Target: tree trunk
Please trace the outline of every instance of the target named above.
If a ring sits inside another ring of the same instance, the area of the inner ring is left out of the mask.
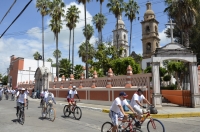
[[[56,33],[56,73],[57,79],[59,79],[58,72],[58,33]]]
[[[129,52],[129,57],[131,54],[132,42],[132,22],[131,20],[131,24],[130,35],[130,39]]]
[[[100,14],[102,14],[102,3],[100,1]],[[102,28],[100,34],[101,35],[100,40],[101,44],[102,42]]]
[[[42,14],[42,54],[43,64],[43,68],[45,66],[44,61],[44,16]]]
[[[70,60],[70,56],[71,52],[70,54],[71,47],[70,49],[71,43],[71,30],[70,28],[70,32],[69,41],[69,63],[71,59]]]
[[[187,29],[185,32],[185,47],[189,47],[189,33]]]
[[[118,31],[118,15],[117,18],[117,54],[119,58],[119,51],[118,40],[119,36]]]
[[[74,27],[73,29],[73,39],[72,52],[72,74],[74,74]]]
[[[85,40],[86,46],[86,78],[88,78],[88,61],[87,63],[88,59],[88,48],[87,39],[86,37],[86,42]],[[84,4],[85,18],[85,36],[87,37],[87,33],[86,24],[86,3]]]

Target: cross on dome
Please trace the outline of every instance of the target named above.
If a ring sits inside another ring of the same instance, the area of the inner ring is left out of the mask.
[[[171,34],[171,43],[175,42],[173,40],[173,29],[175,24],[176,26],[176,23],[172,23],[172,22],[171,18],[169,22],[171,23],[169,23],[165,24],[170,26]]]

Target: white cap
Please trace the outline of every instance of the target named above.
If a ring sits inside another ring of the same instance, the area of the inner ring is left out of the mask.
[[[21,88],[21,90],[25,90],[25,88]]]
[[[76,89],[76,86],[73,86],[73,89]]]

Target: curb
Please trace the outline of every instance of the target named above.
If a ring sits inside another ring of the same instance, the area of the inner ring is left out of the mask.
[[[200,112],[191,112],[187,113],[178,113],[164,114],[152,114],[150,115],[154,118],[176,118],[191,117],[200,117]],[[102,109],[102,112],[105,113],[109,113],[110,110],[108,109]],[[132,114],[132,112],[126,112],[124,113],[131,114]]]

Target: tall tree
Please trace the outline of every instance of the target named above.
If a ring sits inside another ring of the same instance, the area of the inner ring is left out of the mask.
[[[58,50],[58,33],[59,35],[61,28],[62,30],[62,26],[61,17],[64,17],[64,9],[65,5],[63,1],[61,0],[54,0],[49,3],[50,13],[51,18],[52,18],[50,22],[51,22],[49,26],[51,27],[51,29],[54,33],[54,35],[56,39],[56,50]],[[56,54],[56,75],[58,78],[58,54]]]
[[[45,61],[53,63],[53,60],[50,58],[49,58]]]
[[[59,77],[62,77],[63,74],[64,76],[69,78],[72,70],[71,68],[71,64],[72,65],[68,59],[62,59],[59,61],[60,63],[59,69],[60,67],[59,73]]]
[[[117,48],[119,51],[118,41],[119,37],[118,30],[118,18],[122,13],[124,10],[124,5],[123,0],[108,0],[108,1],[107,7],[109,8],[109,12],[112,12],[115,16],[115,17],[117,20]],[[118,55],[119,57],[119,52]]]
[[[184,32],[185,44],[183,44],[187,47],[189,47],[189,31],[196,23],[196,17],[200,8],[200,1],[198,0],[165,0],[165,3],[168,7],[163,11],[166,12],[169,16],[169,17],[173,19],[173,20],[176,24],[179,29],[183,32]]]
[[[131,53],[132,41],[132,23],[135,18],[136,20],[136,14],[139,14],[139,7],[136,1],[134,0],[129,0],[129,2],[128,3],[124,3],[125,5],[124,10],[125,8],[125,16],[128,17],[129,22],[130,20],[131,26],[130,33],[130,37],[129,52],[129,57]]]
[[[95,0],[98,2],[99,1],[100,3],[100,14],[102,14],[102,4],[104,1],[105,0]]]
[[[91,0],[77,0],[78,1],[78,3],[82,3],[84,5],[84,14],[85,14],[85,29],[87,24],[86,22],[86,3],[91,1]],[[86,61],[86,78],[88,78],[88,64],[87,61]],[[85,43],[86,43],[86,52],[88,52],[88,45],[87,45],[87,39],[85,40]],[[88,60],[88,55],[86,55],[86,60]],[[86,33],[87,34],[87,33]],[[86,36],[87,36],[87,35]]]
[[[39,66],[39,61],[41,58],[41,56],[39,52],[35,52],[33,55],[34,59],[38,61],[38,68]]]
[[[53,52],[53,56],[56,58],[61,58],[62,53],[61,52],[60,50],[56,50]]]
[[[102,30],[106,23],[107,19],[103,14],[97,13],[99,14],[97,14],[94,16],[92,22],[93,20],[93,23],[98,31],[99,35],[99,39],[101,44],[102,42]]]
[[[71,30],[73,29],[73,38],[72,53],[72,70],[74,66],[74,30],[76,26],[76,22],[77,23],[79,18],[79,14],[81,13],[79,9],[74,5],[73,4],[70,8],[69,7],[66,15],[67,25],[69,27],[70,31],[70,37],[69,41],[71,41]],[[69,44],[69,62],[70,60],[70,46],[71,42]],[[73,70],[72,71],[73,73]]]
[[[43,64],[43,68],[45,66],[44,59],[44,16],[48,15],[49,11],[48,4],[49,4],[49,0],[37,0],[36,5],[37,9],[38,7],[38,12],[39,10],[42,17],[42,54]]]

